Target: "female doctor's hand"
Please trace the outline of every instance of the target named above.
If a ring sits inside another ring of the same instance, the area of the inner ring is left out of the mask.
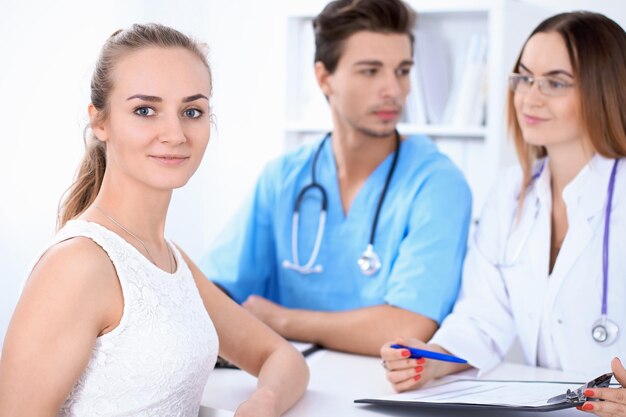
[[[413,389],[419,388],[427,382],[443,374],[441,369],[442,362],[421,358],[417,359],[409,358],[410,352],[406,349],[397,349],[389,347],[393,344],[397,344],[444,353],[444,350],[435,345],[428,345],[420,340],[398,337],[395,341],[386,343],[381,347],[380,352],[386,372],[387,379],[392,385],[393,389],[397,392],[401,392]]]
[[[614,358],[611,363],[611,367],[615,377],[620,384],[622,388],[597,388],[589,389],[584,392],[585,396],[602,399],[606,401],[595,402],[597,401],[587,402],[577,409],[595,414],[601,417],[618,416],[626,416],[626,370],[621,362],[618,358]]]

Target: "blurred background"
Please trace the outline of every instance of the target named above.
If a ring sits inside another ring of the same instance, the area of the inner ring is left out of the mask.
[[[317,0],[272,0],[265,2],[250,0],[221,1],[215,0],[190,0],[183,2],[160,0],[113,0],[98,2],[73,0],[45,1],[0,0],[0,159],[0,281],[0,341],[1,345],[26,272],[35,256],[55,232],[56,213],[60,197],[70,184],[83,153],[82,131],[87,122],[86,111],[89,100],[89,78],[101,45],[112,32],[136,22],[157,22],[169,25],[208,44],[214,80],[213,104],[216,123],[206,155],[198,172],[184,188],[175,191],[168,219],[167,234],[197,260],[249,193],[262,167],[285,150],[285,117],[288,92],[287,74],[288,14],[296,7],[320,11],[325,2]],[[610,0],[524,0],[553,12],[580,9],[600,11],[624,26],[626,22],[626,3]]]

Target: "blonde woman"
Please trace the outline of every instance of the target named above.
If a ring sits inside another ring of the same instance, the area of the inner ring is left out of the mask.
[[[0,364],[0,414],[4,416],[197,416],[203,389],[218,353],[258,377],[258,389],[237,409],[236,416],[279,416],[301,396],[308,381],[308,370],[302,356],[274,332],[239,307],[208,281],[182,250],[164,237],[164,224],[173,189],[183,186],[197,169],[209,141],[212,81],[209,66],[198,44],[172,28],[148,23],[117,32],[106,41],[92,77],[89,111],[93,136],[88,140],[86,154],[76,180],[60,212],[60,230],[31,271],[9,327]]]

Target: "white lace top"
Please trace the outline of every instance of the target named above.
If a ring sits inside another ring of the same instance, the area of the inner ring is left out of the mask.
[[[96,339],[90,361],[59,412],[57,417],[130,416],[164,416],[197,417],[201,398],[208,376],[215,364],[218,348],[218,338],[212,322],[204,306],[190,271],[176,247],[170,243],[177,265],[176,273],[170,274],[156,267],[135,248],[115,233],[95,223],[77,220],[69,222],[55,237],[50,246],[72,237],[83,236],[91,239],[106,251],[117,272],[124,297],[124,308],[120,323],[113,331]]]

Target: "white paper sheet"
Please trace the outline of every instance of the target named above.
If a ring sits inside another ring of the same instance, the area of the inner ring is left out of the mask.
[[[563,394],[569,389],[575,389],[579,387],[569,383],[528,382],[491,381],[469,380],[460,380],[429,388],[384,397],[376,398],[378,400],[441,403],[455,403],[489,405],[523,406],[532,407],[546,406],[548,398]]]

